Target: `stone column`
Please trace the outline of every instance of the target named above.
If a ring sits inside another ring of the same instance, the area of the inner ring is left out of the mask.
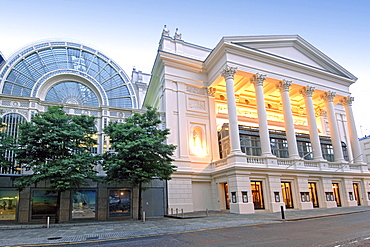
[[[284,119],[285,126],[286,136],[288,143],[289,158],[299,158],[299,156],[297,144],[294,127],[294,124],[290,102],[289,89],[292,83],[291,81],[284,80],[279,82],[279,84],[276,88],[280,89],[282,100]]]
[[[266,77],[266,75],[262,75],[258,73],[252,77],[251,81],[254,85],[256,94],[257,106],[258,119],[259,127],[259,132],[262,152],[262,156],[272,156],[270,142],[269,134],[267,117],[264,98],[263,83]]]
[[[313,159],[318,161],[323,159],[322,154],[321,146],[319,136],[318,129],[316,121],[315,113],[313,103],[312,96],[315,89],[315,87],[309,86],[305,87],[303,87],[300,91],[300,92],[304,97],[307,117],[310,136],[310,139],[313,151]]]
[[[321,95],[321,97],[325,102],[328,115],[328,117],[330,132],[331,139],[334,152],[334,156],[335,162],[342,162],[344,161],[341,142],[335,112],[333,100],[336,95],[336,92],[329,91]]]
[[[236,106],[234,86],[234,75],[237,69],[235,67],[231,67],[227,65],[223,70],[221,74],[225,79],[226,83],[227,101],[228,108],[229,130],[229,134],[231,150],[231,154],[240,153],[241,153],[239,133],[238,122],[237,111]]]
[[[353,97],[345,97],[339,102],[341,102],[345,109],[347,121],[349,137],[352,150],[354,163],[363,163],[363,159],[359,141],[355,124],[352,108]]]

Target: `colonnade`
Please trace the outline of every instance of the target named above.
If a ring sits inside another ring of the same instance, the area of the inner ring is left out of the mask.
[[[231,154],[236,154],[241,153],[239,137],[238,119],[236,106],[234,86],[234,75],[238,69],[227,65],[222,72],[226,82],[227,100],[228,108],[229,130],[230,144]],[[268,157],[273,156],[271,150],[266,110],[264,97],[263,84],[267,76],[258,73],[252,76],[251,81],[254,84],[256,96],[258,120],[261,148],[263,157]],[[299,155],[295,133],[289,94],[289,90],[292,83],[291,81],[283,80],[277,86],[281,93],[286,135],[288,143],[289,158],[299,159]],[[301,88],[300,92],[304,98],[311,144],[313,149],[313,157],[315,161],[322,161],[323,158],[314,108],[312,97],[315,88],[311,86],[307,86]],[[329,91],[322,94],[320,97],[325,101],[329,124],[331,140],[334,152],[334,162],[344,162],[344,160],[338,125],[335,114],[334,103],[335,92]],[[343,97],[339,102],[344,106],[347,120],[349,135],[352,151],[354,158],[354,163],[363,163],[362,157],[355,124],[352,108],[353,97]]]

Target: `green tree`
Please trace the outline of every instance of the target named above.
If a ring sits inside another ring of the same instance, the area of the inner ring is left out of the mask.
[[[139,207],[138,214],[138,219],[141,219],[141,196],[144,189],[143,184],[149,182],[153,179],[167,180],[171,179],[171,175],[177,167],[170,164],[174,161],[171,157],[177,146],[165,143],[169,133],[169,129],[160,130],[158,127],[160,123],[159,114],[155,109],[148,107],[148,109],[144,114],[135,113],[122,124],[115,122],[109,124],[103,131],[110,137],[112,148],[114,152],[109,152],[105,154],[103,167],[107,174],[107,181],[120,182],[125,179],[132,187],[139,189],[138,203]]]
[[[56,222],[59,220],[60,198],[61,192],[80,187],[82,185],[87,184],[86,179],[98,179],[94,170],[94,165],[99,157],[91,152],[90,148],[96,145],[96,140],[92,137],[96,134],[95,127],[94,117],[87,116],[83,115],[79,116],[67,115],[61,106],[52,106],[45,112],[36,114],[30,121],[19,126],[18,148],[16,154],[16,158],[22,166],[27,169],[32,169],[32,174],[27,176],[23,176],[15,181],[15,186],[21,190],[28,186],[44,181],[50,181],[50,191],[57,192],[58,196]]]

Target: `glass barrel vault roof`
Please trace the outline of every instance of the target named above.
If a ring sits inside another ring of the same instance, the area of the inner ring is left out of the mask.
[[[103,100],[103,105],[108,105],[113,107],[132,108],[137,108],[136,96],[131,83],[128,77],[124,71],[110,59],[101,53],[89,47],[80,44],[68,42],[43,42],[29,46],[18,52],[10,58],[0,72],[0,76],[2,88],[1,90],[2,94],[18,96],[35,97],[41,84],[48,79],[56,75],[65,74],[74,74],[83,77],[93,83],[99,91]]]

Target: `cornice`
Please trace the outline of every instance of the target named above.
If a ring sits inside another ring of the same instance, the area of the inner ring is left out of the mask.
[[[204,62],[204,66],[206,70],[210,70],[214,65],[217,61],[217,58],[223,56],[227,56],[228,53],[233,54],[240,56],[254,59],[262,62],[267,63],[286,68],[289,65],[289,69],[293,69],[298,72],[310,71],[311,73],[314,72],[318,76],[319,74],[328,76],[332,78],[336,78],[336,82],[341,81],[341,84],[348,86],[355,82],[358,79],[355,77],[339,65],[322,53],[315,48],[311,48],[316,50],[337,66],[336,69],[340,71],[344,70],[346,75],[340,75],[320,68],[283,57],[263,51],[242,45],[234,43],[226,42],[219,42],[219,43],[207,58]],[[344,80],[348,84],[342,84]],[[305,43],[309,44],[308,42]],[[313,47],[312,45],[309,46]]]
[[[356,80],[357,78],[352,74],[310,43],[298,35],[264,35],[260,36],[236,36],[224,37],[224,41],[228,43],[247,43],[243,46],[253,49],[269,48],[286,47],[294,47],[305,55],[310,58],[318,64],[327,69],[333,69],[338,71],[344,74],[351,79]],[[247,44],[253,44],[253,47]]]
[[[159,57],[163,62],[165,64],[169,62],[173,62],[175,64],[179,64],[184,65],[187,67],[196,67],[199,69],[197,70],[203,71],[203,61],[188,57],[182,55],[176,54],[170,52],[162,51],[158,51]],[[180,66],[176,66],[174,67],[178,67]]]
[[[357,79],[353,79],[346,77],[324,70],[306,64],[295,62],[295,61],[279,57],[269,53],[263,52],[253,49],[245,48],[245,47],[233,44],[225,44],[225,48],[224,53],[226,54],[228,53],[251,59],[265,63],[266,63],[294,71],[327,80],[335,81],[337,83],[347,86],[349,86],[354,83]]]

